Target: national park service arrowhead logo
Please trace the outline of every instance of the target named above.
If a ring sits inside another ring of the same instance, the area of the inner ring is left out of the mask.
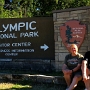
[[[60,26],[60,35],[62,39],[62,41],[65,46],[68,50],[69,51],[70,44],[77,44],[78,48],[80,47],[84,39],[86,30],[86,26],[81,24],[80,23],[78,20],[72,20],[67,22],[62,26]]]

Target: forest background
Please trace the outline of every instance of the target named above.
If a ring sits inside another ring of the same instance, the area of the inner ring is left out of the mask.
[[[90,6],[90,0],[0,0],[0,18],[19,18],[34,17],[51,17],[53,16],[52,11],[55,10],[59,10],[71,8],[81,7],[86,6]]]

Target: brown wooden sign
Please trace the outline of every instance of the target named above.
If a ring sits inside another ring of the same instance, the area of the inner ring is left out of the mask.
[[[80,23],[78,20],[72,20],[67,22],[62,26],[60,26],[60,35],[62,39],[63,43],[68,50],[69,51],[70,44],[77,44],[78,48],[80,47],[84,39],[86,30],[86,26],[81,24]]]
[[[31,18],[6,18],[0,19],[0,61],[10,61],[14,59],[21,60],[26,59],[24,60],[41,59],[46,60],[44,59],[51,60],[55,60],[54,43],[54,37],[53,18],[51,17],[33,17]]]

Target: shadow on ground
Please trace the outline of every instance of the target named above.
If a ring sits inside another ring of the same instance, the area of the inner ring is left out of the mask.
[[[49,84],[39,83],[35,83],[30,81],[24,80],[26,81],[12,81],[4,80],[0,80],[0,84],[3,84],[1,83],[5,84],[4,87],[7,85],[9,84],[7,83],[10,83],[14,85],[13,87],[12,85],[12,87],[8,89],[9,88],[5,88],[3,89],[3,87],[1,88],[0,86],[0,90],[60,90],[65,90],[66,88],[66,86],[61,84],[56,85],[54,84]],[[84,87],[80,88],[82,87],[78,87],[73,90],[84,90]],[[8,85],[8,87],[9,87],[9,86]],[[21,86],[23,87],[20,87]]]

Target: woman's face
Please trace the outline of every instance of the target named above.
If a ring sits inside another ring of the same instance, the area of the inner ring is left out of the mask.
[[[78,47],[77,46],[73,44],[72,46],[71,44],[71,53],[73,54],[77,54],[78,50]]]

